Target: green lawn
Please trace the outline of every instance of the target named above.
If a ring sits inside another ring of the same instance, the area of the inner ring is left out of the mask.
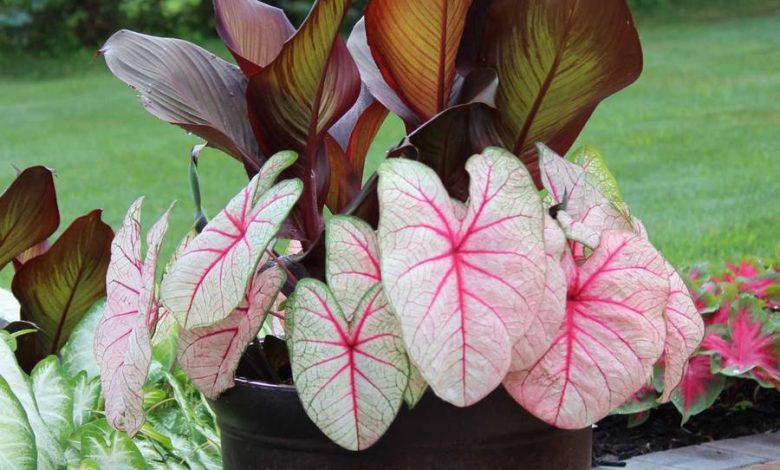
[[[771,256],[780,242],[780,32],[780,15],[708,22],[672,23],[649,22],[642,30],[646,57],[645,74],[635,86],[602,104],[579,141],[599,148],[613,169],[634,212],[645,221],[652,238],[674,264],[684,266],[700,262],[715,262],[748,254]],[[146,194],[145,216],[148,223],[174,200],[178,200],[168,244],[167,253],[188,228],[192,217],[187,180],[188,152],[197,139],[146,115],[134,99],[133,92],[108,75],[100,61],[93,63],[86,54],[67,62],[37,63],[35,70],[23,70],[0,57],[0,187],[5,187],[15,175],[12,166],[47,165],[57,170],[63,226],[75,217],[99,206],[105,210],[105,220],[115,227],[134,198]],[[203,155],[201,167],[204,197],[213,214],[246,182],[240,166],[215,150]],[[374,149],[375,162],[399,137],[400,125],[394,120],[387,125]],[[8,285],[10,272],[0,273],[0,285]]]

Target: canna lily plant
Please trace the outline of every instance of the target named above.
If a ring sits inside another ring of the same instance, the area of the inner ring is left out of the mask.
[[[554,426],[570,429],[587,427],[635,395],[662,361],[666,401],[685,373],[688,358],[700,343],[704,327],[683,281],[648,240],[641,222],[631,215],[601,157],[588,149],[569,161],[563,158],[600,101],[636,80],[642,69],[641,47],[625,0],[435,0],[429,1],[371,0],[347,42],[337,35],[350,1],[318,0],[299,29],[292,26],[282,11],[254,0],[214,0],[218,32],[235,59],[237,67],[187,42],[120,31],[100,49],[113,73],[138,91],[142,104],[152,115],[188,130],[240,161],[251,180],[221,212],[184,240],[157,288],[156,263],[166,217],[149,231],[146,258],[141,257],[140,201],[132,206],[113,243],[107,283],[107,310],[94,340],[110,424],[133,435],[143,425],[142,388],[149,365],[149,346],[161,317],[173,316],[179,328],[178,362],[199,389],[212,400],[231,387],[242,356],[269,373],[266,380],[281,382],[278,356],[257,345],[257,335],[285,339],[289,358],[282,360],[309,416],[330,439],[349,450],[363,450],[374,444],[388,428],[404,402],[412,408],[428,390],[458,407],[473,405],[501,386],[531,413]],[[363,174],[369,146],[389,111],[403,119],[407,133],[374,175]],[[286,240],[301,250],[283,249]]]

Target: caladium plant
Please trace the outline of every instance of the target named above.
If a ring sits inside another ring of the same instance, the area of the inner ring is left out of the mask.
[[[238,64],[232,65],[187,42],[120,31],[101,50],[114,74],[140,92],[142,104],[155,116],[191,131],[242,162],[252,181],[207,225],[199,212],[198,234],[186,242],[162,278],[158,305],[150,265],[141,262],[133,209],[126,224],[136,232],[115,242],[109,273],[125,270],[128,252],[133,256],[130,294],[109,289],[108,304],[132,301],[128,308],[110,308],[104,322],[131,310],[138,320],[125,330],[135,340],[115,343],[100,333],[95,344],[112,346],[129,367],[121,388],[107,390],[107,401],[122,404],[115,425],[134,432],[142,423],[137,404],[147,362],[143,351],[158,317],[174,318],[181,330],[177,359],[199,389],[212,400],[231,387],[242,353],[260,379],[295,384],[307,414],[330,438],[347,449],[362,450],[374,444],[390,426],[403,401],[412,407],[427,391],[457,406],[471,406],[501,387],[537,417],[562,428],[585,428],[628,400],[647,384],[657,363],[665,363],[666,401],[686,374],[686,361],[701,340],[704,325],[682,280],[649,241],[642,223],[632,216],[602,158],[588,150],[569,161],[562,159],[599,102],[637,79],[643,65],[638,36],[625,0],[438,0],[434,1],[372,0],[346,43],[338,34],[349,0],[318,0],[298,30],[276,9],[255,0],[215,0],[218,32]],[[374,175],[363,175],[368,147],[389,111],[403,119],[408,134]],[[270,332],[287,340],[286,353],[278,338],[254,339]],[[104,382],[119,369],[104,365]],[[301,245],[300,253],[287,253],[284,245]],[[292,372],[283,378],[279,362]]]

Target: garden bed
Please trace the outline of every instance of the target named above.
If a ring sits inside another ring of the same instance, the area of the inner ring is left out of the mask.
[[[610,466],[627,459],[644,454],[719,440],[780,430],[780,394],[773,390],[765,389],[756,389],[753,384],[746,382],[725,395],[713,406],[704,413],[691,418],[684,426],[680,426],[681,416],[673,406],[669,405],[653,410],[647,422],[634,428],[627,428],[627,416],[614,415],[602,420],[594,430],[593,464]]]

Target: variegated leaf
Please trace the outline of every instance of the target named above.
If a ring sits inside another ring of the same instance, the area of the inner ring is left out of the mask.
[[[85,371],[81,371],[76,376],[72,378],[70,382],[73,392],[73,428],[78,429],[82,426],[96,417],[98,410],[98,404],[100,397],[100,384],[99,377],[90,377]]]
[[[105,312],[95,332],[94,348],[96,361],[100,367],[102,388],[106,401],[106,416],[113,427],[124,431],[133,436],[144,423],[143,402],[143,388],[151,360],[150,333],[157,321],[158,303],[155,297],[155,276],[161,243],[168,226],[169,209],[147,233],[147,251],[145,261],[141,257],[141,234],[140,213],[143,200],[141,197],[131,206],[111,246],[111,260],[106,280],[107,290],[107,299]]]
[[[380,169],[379,194],[381,213],[379,228],[382,276],[391,304],[401,320],[406,345],[412,360],[437,395],[459,407],[476,403],[498,386],[509,369],[513,343],[523,336],[537,314],[542,298],[546,264],[543,237],[543,214],[541,202],[529,174],[514,156],[503,150],[491,148],[469,160],[466,167],[471,177],[470,198],[468,208],[450,197],[432,169],[416,162],[398,159],[387,160]]]
[[[298,284],[287,319],[286,326],[295,384],[307,414],[330,439],[348,450],[363,450],[374,444],[384,433],[394,419],[401,405],[409,376],[409,367],[397,320],[389,309],[381,285],[377,284],[367,292],[350,321],[327,285],[313,279],[305,279]]]
[[[188,329],[201,328],[222,321],[234,311],[243,300],[249,281],[256,269],[260,259],[275,236],[302,193],[302,183],[297,180],[287,180],[270,187],[278,175],[294,161],[290,153],[281,153],[273,157],[242,191],[229,202],[226,208],[213,218],[200,234],[189,244],[162,282],[161,295],[164,305],[174,316],[182,327]]]
[[[234,374],[246,346],[255,338],[286,279],[286,275],[280,268],[274,267],[254,276],[244,300],[240,306],[226,318],[210,326],[189,330],[181,329],[177,354],[179,363],[195,386],[210,399],[216,399],[221,393],[234,386]]]
[[[0,374],[0,436],[4,437],[0,442],[0,469],[37,470],[37,453],[35,436],[28,420],[24,408],[11,389],[7,381]]]
[[[34,398],[43,421],[53,436],[64,446],[69,435],[73,428],[73,405],[74,401],[73,392],[68,381],[64,375],[58,358],[54,356],[49,356],[35,366],[31,374],[31,382]]]
[[[662,354],[665,335],[664,311],[669,293],[669,283],[664,261],[658,252],[643,238],[624,231],[607,231],[602,234],[601,244],[585,262],[574,271],[568,281],[566,315],[557,335],[542,357],[522,371],[514,373],[505,381],[506,388],[523,407],[536,416],[554,426],[566,429],[577,429],[589,426],[625,402],[645,384],[652,374],[653,366]]]

